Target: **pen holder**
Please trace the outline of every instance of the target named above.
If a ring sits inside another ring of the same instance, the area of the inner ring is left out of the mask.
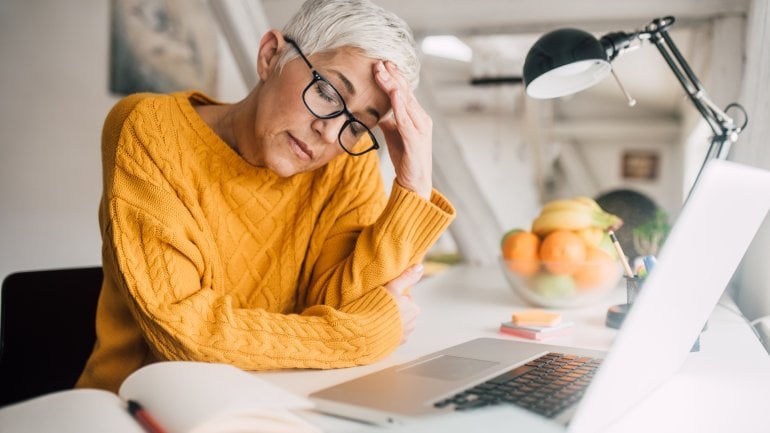
[[[644,279],[639,277],[630,277],[624,276],[626,283],[627,304],[632,305],[636,299],[641,289]]]
[[[609,308],[606,317],[606,326],[617,329],[619,329],[632,305],[639,293],[641,289],[644,279],[639,277],[632,277],[624,276],[626,283],[626,287],[627,303],[615,305]]]

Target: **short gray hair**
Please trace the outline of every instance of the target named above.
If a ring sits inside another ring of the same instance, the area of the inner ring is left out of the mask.
[[[306,55],[327,51],[345,46],[358,48],[369,58],[392,61],[412,88],[416,88],[419,81],[420,64],[411,29],[400,17],[367,0],[307,0],[283,28],[284,35],[294,40]],[[278,61],[279,70],[290,60],[298,56],[295,50],[284,50]]]

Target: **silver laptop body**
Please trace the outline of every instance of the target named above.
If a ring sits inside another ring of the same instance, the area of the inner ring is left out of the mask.
[[[712,160],[708,164],[660,253],[656,267],[650,275],[608,353],[506,339],[478,338],[422,357],[411,362],[387,368],[309,395],[321,412],[381,424],[401,424],[435,414],[451,412],[452,408],[435,408],[434,403],[487,380],[549,352],[605,358],[580,401],[554,420],[574,432],[591,432],[601,430],[671,377],[681,366],[770,208],[770,172],[723,160]]]

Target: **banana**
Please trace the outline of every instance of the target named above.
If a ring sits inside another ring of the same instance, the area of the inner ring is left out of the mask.
[[[576,198],[570,199],[564,199],[554,200],[549,202],[545,204],[541,210],[541,214],[547,213],[552,211],[569,210],[576,210],[589,211],[595,209],[590,204]]]
[[[542,237],[553,231],[560,229],[565,230],[572,230],[576,231],[590,227],[594,225],[595,221],[591,212],[578,209],[558,209],[542,213],[532,222],[532,232]]]
[[[570,199],[554,200],[544,205],[539,215],[532,223],[532,231],[539,236],[544,236],[553,231],[558,229],[578,231],[596,228],[602,231],[609,229],[616,229],[622,225],[622,220],[615,215],[606,212],[591,198],[580,196]],[[589,239],[596,241],[598,237],[595,233],[591,234],[586,232]]]

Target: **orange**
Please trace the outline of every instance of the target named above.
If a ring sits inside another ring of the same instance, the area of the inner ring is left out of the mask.
[[[598,247],[589,247],[587,251],[585,264],[572,275],[578,288],[584,289],[589,288],[599,288],[610,282],[616,274],[617,265],[616,261],[609,253]]]
[[[576,272],[583,264],[586,258],[586,245],[582,238],[573,231],[565,230],[555,230],[547,235],[542,241],[539,251],[540,258],[543,260],[545,268],[551,273],[561,275],[570,275]]]
[[[510,270],[523,276],[530,276],[536,273],[539,267],[538,258],[538,253],[540,242],[540,238],[532,232],[520,229],[516,229],[508,232],[504,235],[501,245],[502,255],[505,260],[507,265]]]

